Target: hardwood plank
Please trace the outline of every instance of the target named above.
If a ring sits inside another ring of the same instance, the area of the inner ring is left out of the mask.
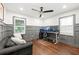
[[[67,45],[63,43],[59,43],[55,44],[42,40],[34,40],[33,43],[33,55],[78,55],[79,53],[79,48],[74,47]]]

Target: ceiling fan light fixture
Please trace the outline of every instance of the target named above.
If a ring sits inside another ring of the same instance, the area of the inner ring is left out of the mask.
[[[23,11],[25,9],[21,8],[20,7],[20,11]]]
[[[63,7],[61,8],[66,9],[67,7],[67,5],[63,5]]]

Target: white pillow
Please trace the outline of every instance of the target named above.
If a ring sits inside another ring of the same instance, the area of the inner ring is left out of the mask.
[[[25,44],[27,42],[25,40],[17,38],[18,37],[11,37],[11,40],[17,44]]]
[[[21,34],[14,34],[15,37],[21,39],[22,39],[22,38]]]

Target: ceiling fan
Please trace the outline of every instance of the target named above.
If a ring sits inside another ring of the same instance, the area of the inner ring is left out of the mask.
[[[43,12],[44,13],[53,12],[55,10],[48,10],[44,11],[42,6],[41,8],[40,6],[40,11],[35,9],[31,9],[40,13],[40,16],[38,17],[42,17]]]

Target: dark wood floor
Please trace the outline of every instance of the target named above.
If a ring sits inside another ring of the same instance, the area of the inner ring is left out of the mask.
[[[79,55],[79,48],[76,48],[65,44],[61,43],[54,44],[43,40],[34,40],[33,43],[33,55]]]

